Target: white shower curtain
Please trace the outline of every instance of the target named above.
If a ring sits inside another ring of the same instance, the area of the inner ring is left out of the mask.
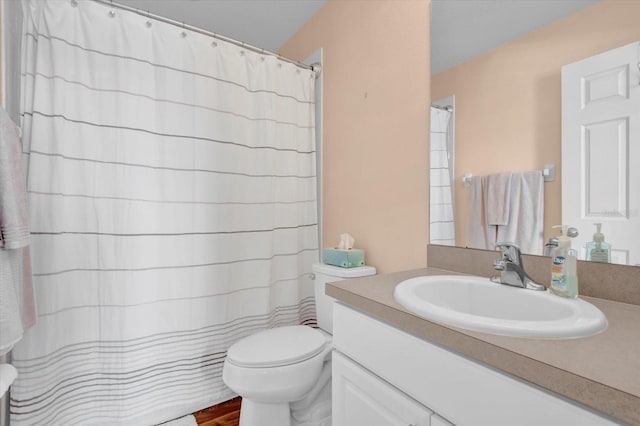
[[[20,375],[11,392],[11,420],[13,425],[146,425],[165,421],[232,397],[220,379],[225,350],[236,340],[259,329],[282,325],[315,322],[310,266],[318,258],[313,73],[280,60],[132,13],[88,1],[26,0],[23,67],[23,131],[31,218],[33,268],[39,321],[12,353]]]
[[[451,112],[439,108],[431,107],[430,155],[430,243],[455,246],[455,235],[452,182],[450,162],[452,161],[452,153],[449,148],[449,137]]]

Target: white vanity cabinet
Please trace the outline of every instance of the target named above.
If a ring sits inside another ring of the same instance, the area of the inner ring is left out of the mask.
[[[334,426],[391,426],[412,424],[438,426],[448,425],[465,426],[562,426],[569,425],[592,426],[607,426],[620,425],[613,420],[553,394],[408,333],[345,305],[336,302],[334,309],[334,347],[333,396]],[[424,413],[424,417],[411,417],[410,413]]]

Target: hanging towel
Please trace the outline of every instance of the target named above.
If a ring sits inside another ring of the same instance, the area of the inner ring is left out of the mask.
[[[21,148],[17,127],[10,119],[4,108],[0,108],[0,232],[2,239],[0,246],[0,354],[7,352],[22,337],[23,331],[35,323],[36,317],[32,281],[29,245],[28,212],[26,202],[26,183],[22,167]]]
[[[492,225],[507,225],[509,220],[510,200],[510,186],[511,172],[488,175],[487,178],[486,205],[487,215],[487,224]]]
[[[507,225],[497,227],[497,241],[511,242],[519,246],[523,253],[542,255],[544,243],[543,230],[544,198],[544,179],[541,171],[524,172],[511,174],[509,219]]]
[[[471,180],[471,185],[469,189],[468,202],[467,235],[466,247],[473,248],[493,250],[495,248],[496,236],[496,226],[488,225],[486,219],[486,204],[487,176],[473,176]]]

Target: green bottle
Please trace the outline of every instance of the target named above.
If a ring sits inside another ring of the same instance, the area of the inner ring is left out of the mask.
[[[595,223],[597,228],[597,232],[593,236],[593,241],[587,243],[586,248],[587,253],[586,258],[589,261],[599,262],[606,263],[611,263],[611,245],[605,242],[605,236],[601,232],[602,223]]]

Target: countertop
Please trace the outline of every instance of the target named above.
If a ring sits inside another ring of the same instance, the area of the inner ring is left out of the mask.
[[[580,297],[598,307],[607,317],[608,325],[606,330],[594,336],[575,339],[543,339],[508,337],[464,330],[425,319],[409,312],[393,299],[393,288],[401,281],[418,276],[431,275],[461,274],[434,268],[415,270],[328,283],[325,292],[336,299],[408,332],[558,394],[633,425],[640,425],[640,306],[589,297]]]

